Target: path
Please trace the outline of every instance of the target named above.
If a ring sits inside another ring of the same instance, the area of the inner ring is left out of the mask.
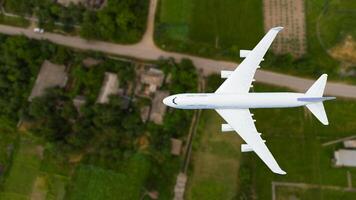
[[[123,45],[100,41],[88,41],[76,36],[67,36],[51,33],[38,34],[29,29],[15,27],[4,25],[0,25],[0,33],[11,35],[24,35],[29,38],[41,40],[48,40],[54,43],[63,45],[74,48],[85,50],[90,50],[103,52],[109,54],[123,56],[145,60],[155,60],[161,58],[167,58],[172,57],[178,61],[184,58],[191,59],[196,67],[201,70],[205,75],[213,73],[218,73],[222,70],[232,70],[236,67],[237,63],[225,61],[219,61],[185,54],[163,51],[154,45],[153,38],[155,15],[157,0],[151,0],[147,26],[147,30],[143,38],[139,43],[131,45]],[[315,80],[311,80],[264,70],[258,70],[256,73],[256,79],[258,82],[285,87],[287,87],[295,91],[304,92],[313,84]],[[356,86],[339,83],[332,83],[328,82],[325,93],[329,95],[351,98],[356,98]]]

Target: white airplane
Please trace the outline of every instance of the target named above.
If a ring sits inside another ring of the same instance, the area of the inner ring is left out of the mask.
[[[323,125],[328,125],[328,120],[322,102],[328,100],[335,99],[335,97],[323,97],[323,94],[327,79],[327,75],[323,74],[310,88],[306,93],[293,93],[289,92],[283,93],[250,93],[249,90],[252,86],[253,78],[256,71],[265,54],[278,33],[284,27],[276,27],[269,30],[268,32],[253,50],[240,50],[240,56],[245,58],[241,64],[233,71],[221,71],[221,77],[228,79],[213,93],[188,93],[172,95],[164,99],[163,103],[168,106],[181,109],[215,109],[227,123],[221,125],[222,132],[232,131],[236,131],[247,144],[241,144],[241,152],[249,152],[254,151],[273,172],[279,174],[287,174],[282,170],[265,144],[265,140],[262,139],[254,124],[255,120],[253,119],[249,109],[258,108],[280,108],[306,106],[316,117]]]

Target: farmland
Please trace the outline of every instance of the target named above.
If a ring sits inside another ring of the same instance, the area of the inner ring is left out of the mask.
[[[198,132],[198,138],[196,138],[195,151],[192,162],[193,166],[193,173],[189,181],[186,195],[187,199],[231,199],[237,194],[237,181],[239,166],[240,149],[241,139],[234,134],[221,134],[219,128],[222,121],[215,111],[203,111],[202,118]]]
[[[334,199],[339,196],[345,199],[355,199],[356,193],[346,192],[339,190],[334,191],[323,187],[326,186],[335,186],[343,188],[347,188],[347,172],[351,173],[351,176],[355,176],[356,170],[352,168],[336,168],[332,166],[333,151],[338,149],[342,146],[338,144],[324,147],[321,145],[325,142],[349,136],[355,134],[356,126],[354,123],[356,106],[356,102],[339,99],[335,102],[328,102],[325,104],[330,123],[330,126],[323,126],[305,108],[287,109],[261,109],[253,110],[257,122],[256,126],[267,142],[266,143],[282,168],[287,172],[286,176],[275,175],[269,171],[267,167],[253,154],[246,154],[242,156],[242,164],[243,172],[249,171],[251,176],[250,185],[254,190],[258,197],[262,197],[265,199],[272,197],[271,185],[272,181],[282,183],[302,183],[320,185],[320,187],[308,189],[301,189],[297,187],[276,187],[276,195],[277,199],[281,199],[285,196],[289,198],[294,195],[299,199]],[[256,90],[261,91],[271,90],[269,87],[257,85]],[[240,195],[246,195],[246,191],[240,191]],[[241,186],[249,183],[241,181]],[[265,116],[273,116],[267,120]],[[241,173],[240,176],[246,176]]]
[[[258,0],[245,1],[217,0],[210,1],[198,0],[191,1],[187,0],[178,1],[174,0],[161,0],[159,10],[157,15],[158,23],[157,24],[155,38],[160,47],[164,49],[190,53],[205,56],[210,56],[218,58],[227,57],[237,57],[239,48],[252,48],[259,40],[263,33],[262,6],[262,1]]]

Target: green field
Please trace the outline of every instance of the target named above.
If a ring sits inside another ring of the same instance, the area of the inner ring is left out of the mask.
[[[158,14],[157,15],[158,22],[156,28],[155,40],[161,47],[165,49],[196,54],[204,56],[212,56],[217,58],[228,57],[238,57],[238,50],[241,48],[252,48],[263,34],[262,7],[262,0],[252,0],[248,1],[240,0],[212,0],[208,1],[204,0],[161,0]]]
[[[38,176],[40,172],[39,170],[41,161],[37,151],[36,150],[37,145],[28,139],[22,138],[18,149],[14,157],[12,166],[10,171],[5,181],[3,189],[3,194],[0,193],[0,197],[3,195],[6,197],[12,196],[16,196],[20,198],[25,198],[31,195],[33,185],[37,176]]]
[[[194,146],[193,158],[191,163],[193,167],[192,173],[189,177],[186,198],[194,200],[197,199],[213,200],[218,199],[231,199],[236,195],[237,191],[238,175],[240,154],[240,150],[241,139],[234,134],[221,134],[219,129],[222,121],[215,111],[204,111],[202,116],[197,134],[198,134]]]
[[[149,162],[143,157],[139,155],[136,155],[124,166],[120,173],[93,166],[82,165],[78,167],[74,176],[66,199],[75,200],[79,200],[84,199],[88,200],[92,199],[95,200],[120,199],[125,200],[138,199],[142,196],[144,189],[142,186],[146,179],[149,171]]]
[[[242,156],[242,161],[245,167],[252,169],[251,171],[253,179],[252,184],[256,191],[257,196],[266,199],[271,198],[271,181],[304,183],[347,187],[347,179],[346,174],[348,170],[354,177],[356,174],[356,169],[352,168],[336,168],[332,167],[333,151],[343,147],[339,144],[322,148],[322,143],[356,134],[356,125],[353,120],[356,119],[356,102],[339,99],[333,102],[326,102],[325,107],[330,122],[330,126],[324,126],[311,115],[309,111],[303,108],[287,109],[257,109],[252,111],[255,115],[257,129],[262,133],[262,137],[267,141],[266,143],[283,170],[287,171],[287,175],[283,176],[275,175],[264,165],[262,161],[253,154],[247,154]],[[314,189],[310,191],[297,192],[296,195],[299,199],[335,199],[336,196],[341,196],[345,199],[355,199],[356,193],[348,193],[344,195],[340,192],[323,189]],[[274,90],[267,87],[257,85],[255,91],[263,91]],[[299,188],[286,188],[292,191]],[[268,120],[265,116],[271,116]],[[280,91],[284,89],[277,89]]]

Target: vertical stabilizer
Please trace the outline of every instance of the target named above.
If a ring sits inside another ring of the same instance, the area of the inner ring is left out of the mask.
[[[313,97],[322,97],[324,92],[325,87],[327,80],[327,74],[323,74],[308,90],[306,93],[306,96]]]

